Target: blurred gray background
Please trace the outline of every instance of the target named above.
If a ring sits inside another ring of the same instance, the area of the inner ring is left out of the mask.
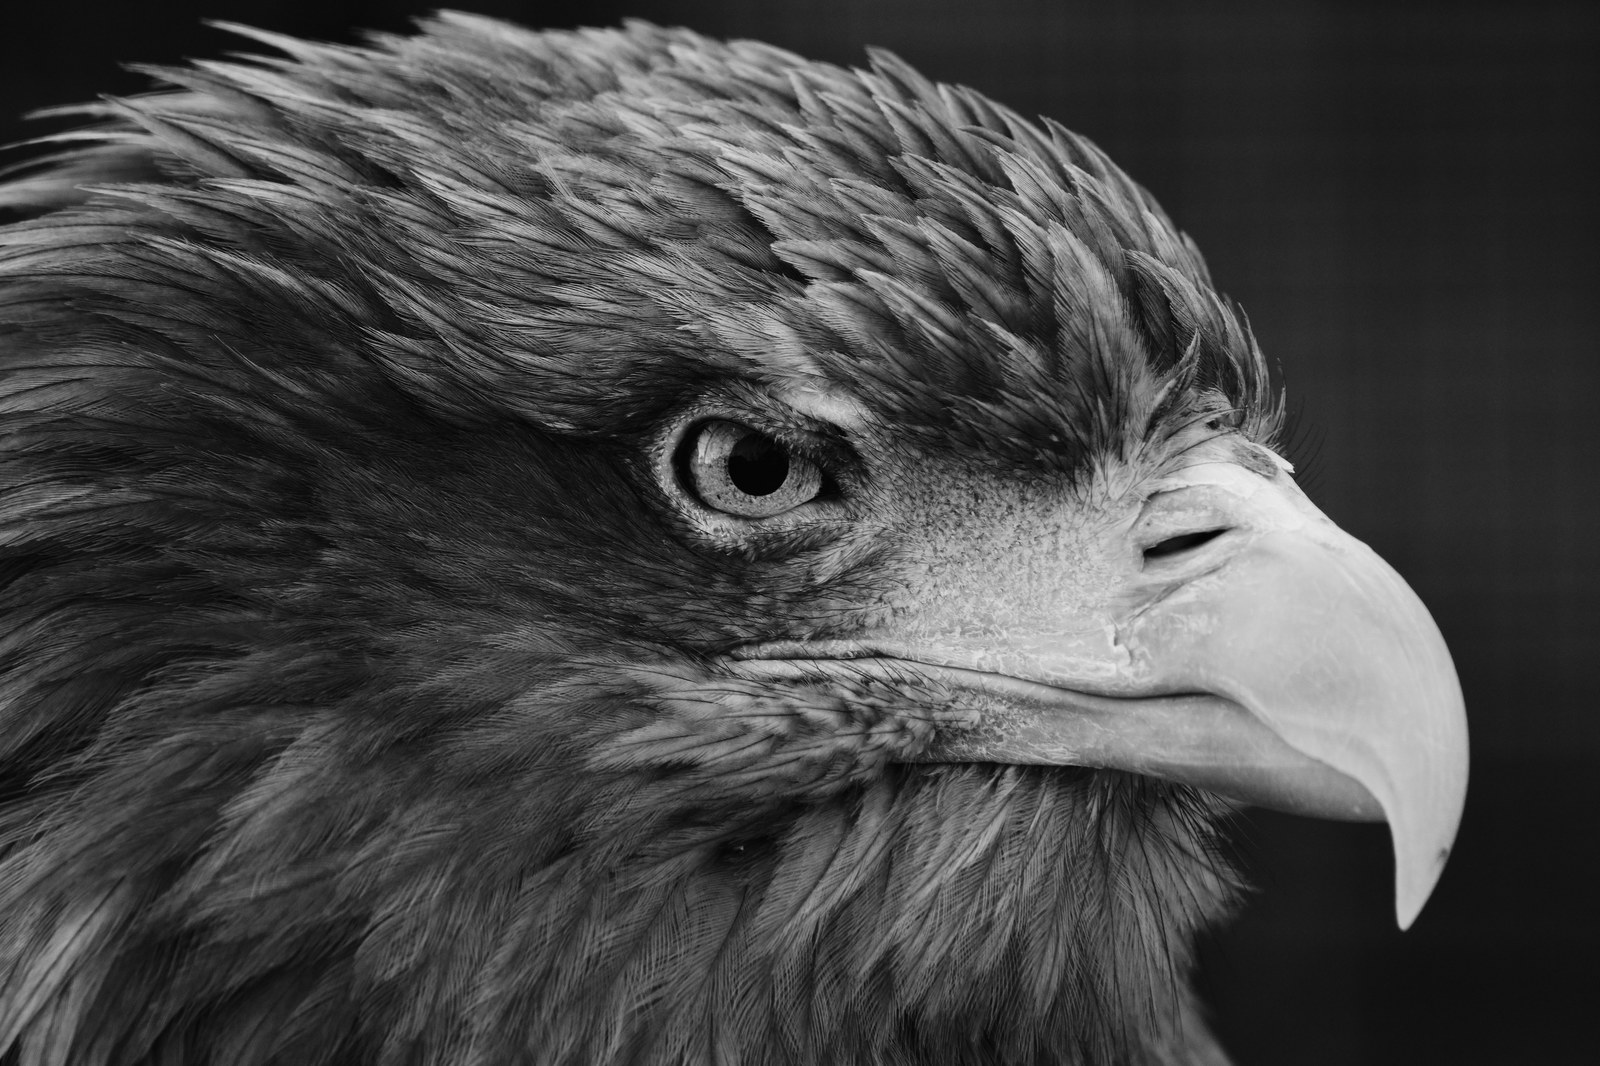
[[[1155,195],[1202,247],[1221,288],[1243,303],[1265,352],[1281,366],[1293,416],[1290,452],[1318,505],[1398,567],[1433,610],[1456,656],[1472,722],[1473,778],[1459,844],[1437,893],[1409,934],[1393,929],[1387,831],[1254,813],[1240,823],[1241,847],[1261,893],[1244,915],[1204,947],[1202,984],[1224,1041],[1242,1065],[1596,1062],[1596,821],[1600,816],[1600,721],[1593,694],[1600,564],[1597,530],[1597,210],[1596,131],[1600,129],[1600,3],[1076,2],[1069,0],[641,0],[577,4],[483,1],[456,5],[538,26],[604,25],[632,15],[717,35],[761,38],[820,59],[860,64],[867,44],[889,47],[936,79],[969,84],[1027,113],[1044,113],[1093,138]],[[242,45],[199,21],[221,17],[304,36],[351,41],[360,27],[399,30],[435,4],[352,0],[164,0],[160,3],[10,2],[0,24],[0,142],[28,136],[23,111],[142,87],[119,63],[213,55]]]

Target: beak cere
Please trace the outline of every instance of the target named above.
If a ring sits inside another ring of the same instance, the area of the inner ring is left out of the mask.
[[[1201,787],[1248,803],[1321,817],[1389,822],[1396,856],[1396,911],[1402,928],[1413,922],[1442,871],[1461,817],[1467,776],[1467,735],[1462,695],[1449,653],[1431,616],[1401,577],[1368,547],[1337,528],[1308,501],[1284,470],[1258,471],[1233,462],[1201,462],[1159,483],[1122,518],[1058,534],[1055,546],[1041,550],[1041,525],[1025,522],[1000,535],[964,537],[973,547],[931,568],[926,588],[912,587],[896,620],[846,647],[769,649],[774,658],[849,659],[850,670],[922,675],[967,708],[971,728],[946,732],[921,761],[1092,766],[1121,769]],[[929,544],[950,542],[948,525]]]

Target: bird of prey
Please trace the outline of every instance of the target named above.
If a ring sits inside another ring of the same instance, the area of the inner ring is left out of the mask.
[[[1222,839],[1240,803],[1391,824],[1402,925],[1424,904],[1453,841],[1467,777],[1463,698],[1438,628],[1398,574],[1309,503],[1275,449],[1283,406],[1242,316],[1154,200],[1085,139],[875,54],[862,70],[650,25],[545,33],[448,13],[405,35],[334,47],[241,28],[266,54],[153,70],[161,90],[78,109],[92,119],[4,182],[0,285],[0,1061],[18,1066],[516,1066],[520,1064],[1164,1064],[1224,1062],[1189,988],[1192,938],[1230,913],[1241,893]]]

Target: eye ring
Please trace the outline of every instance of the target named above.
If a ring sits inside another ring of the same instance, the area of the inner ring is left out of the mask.
[[[756,520],[779,516],[815,499],[823,490],[823,473],[818,465],[773,437],[745,424],[723,419],[711,419],[690,428],[680,444],[678,462],[680,480],[685,488],[701,505],[713,511],[745,519]]]

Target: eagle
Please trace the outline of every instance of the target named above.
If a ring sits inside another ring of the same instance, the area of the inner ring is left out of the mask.
[[[65,111],[84,119],[0,184],[12,220],[0,233],[0,1061],[17,1066],[619,1066],[623,1064],[1223,1064],[1190,984],[1194,936],[1233,914],[1244,890],[1227,848],[1229,819],[1244,804],[1391,825],[1399,923],[1412,921],[1440,875],[1460,817],[1468,765],[1462,693],[1437,625],[1397,573],[1309,502],[1280,453],[1284,403],[1239,308],[1217,293],[1199,253],[1148,194],[1088,140],[873,52],[860,70],[644,23],[548,33],[448,12],[404,34],[333,46],[232,26],[264,53],[148,70],[158,89]]]

